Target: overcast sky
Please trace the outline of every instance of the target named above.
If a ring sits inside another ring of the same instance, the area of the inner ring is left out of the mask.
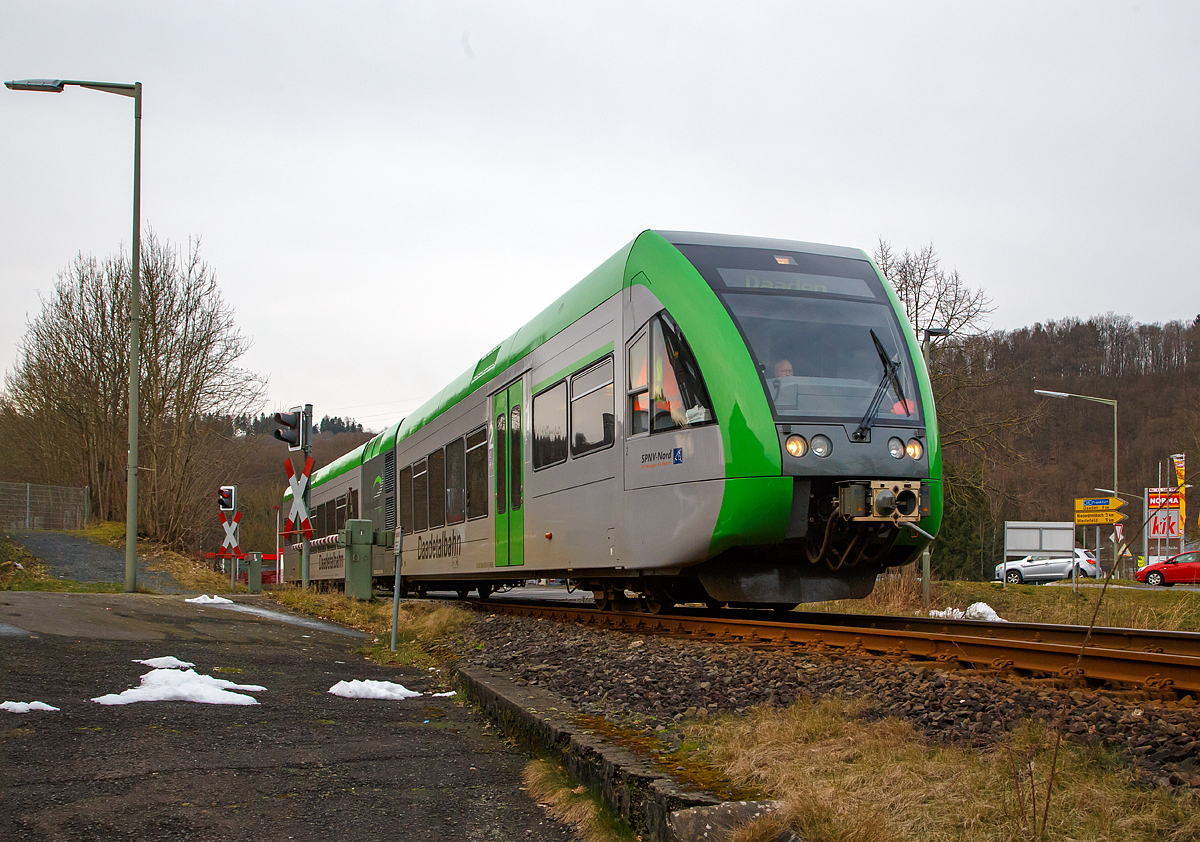
[[[872,249],[881,237],[902,251],[933,243],[944,265],[993,297],[997,329],[1112,311],[1145,323],[1192,317],[1200,311],[1196,249],[1200,226],[1200,7],[1198,3],[618,2],[78,2],[0,0],[0,77],[143,82],[143,222],[174,242],[197,236],[242,332],[254,341],[242,364],[269,380],[269,411],[311,401],[317,415],[349,415],[378,430],[409,412],[642,230],[660,228],[771,236]],[[26,325],[78,251],[104,257],[131,243],[132,100],[70,87],[62,95],[0,91],[0,364],[10,370]]]

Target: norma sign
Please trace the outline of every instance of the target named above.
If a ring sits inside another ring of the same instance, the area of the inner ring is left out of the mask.
[[[1182,535],[1181,527],[1182,523],[1181,498],[1177,488],[1164,487],[1147,489],[1147,498],[1150,515],[1147,530],[1148,539],[1179,539]]]
[[[1125,519],[1125,515],[1117,511],[1126,502],[1115,497],[1096,497],[1092,498],[1075,498],[1074,523],[1079,526],[1086,526],[1115,524]]]

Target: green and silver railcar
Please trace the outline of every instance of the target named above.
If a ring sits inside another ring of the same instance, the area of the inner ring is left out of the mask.
[[[313,476],[313,502],[331,533],[351,513],[374,520],[379,530],[398,529],[401,575],[406,587],[487,592],[527,578],[563,577],[591,591],[601,605],[632,590],[653,608],[691,600],[718,604],[783,605],[868,595],[880,571],[912,562],[939,528],[942,508],[941,463],[931,389],[915,336],[891,287],[863,251],[786,240],[646,230],[402,422]],[[314,550],[310,577],[338,578],[340,551],[322,546]],[[391,577],[396,551],[377,549],[375,574]],[[300,578],[295,550],[286,557],[287,578]]]

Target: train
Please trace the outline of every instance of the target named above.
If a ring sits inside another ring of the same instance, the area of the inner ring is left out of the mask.
[[[853,248],[748,236],[645,230],[410,415],[312,475],[310,580],[336,582],[345,576],[345,554],[335,537],[348,519],[370,519],[378,533],[396,538],[373,548],[372,574],[391,586],[398,562],[405,592],[444,590],[488,595],[531,579],[560,579],[591,593],[599,608],[634,599],[653,612],[681,603],[788,608],[806,603],[868,596],[881,572],[914,562],[940,529],[943,504],[942,467],[932,389],[917,339],[894,289],[865,252]],[[285,547],[284,579],[301,580],[299,543]]]

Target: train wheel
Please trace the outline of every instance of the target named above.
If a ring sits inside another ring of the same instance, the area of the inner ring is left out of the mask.
[[[666,602],[659,596],[654,594],[645,594],[642,598],[642,603],[644,610],[648,613],[656,615],[663,613],[667,606]]]
[[[480,599],[485,600],[489,598],[494,591],[491,585],[481,585],[477,588]]]
[[[652,587],[642,594],[642,599],[641,599],[644,610],[651,614],[660,614],[669,609],[674,607],[676,603],[665,589],[658,587]]]
[[[420,584],[416,586],[415,591],[416,597],[420,599],[426,599],[428,595],[428,590],[425,584]]]
[[[593,597],[595,604],[597,610],[604,611],[610,609],[612,602],[612,595],[610,591],[602,590],[593,590]]]
[[[470,588],[457,588],[456,593],[459,599],[465,600],[468,596],[470,592]]]

